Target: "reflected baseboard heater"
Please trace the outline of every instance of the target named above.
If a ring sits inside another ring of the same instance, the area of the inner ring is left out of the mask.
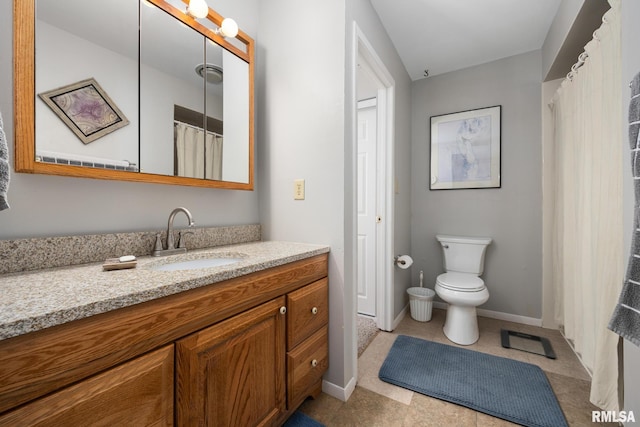
[[[36,161],[46,163],[80,166],[104,169],[130,171],[138,172],[138,168],[136,164],[126,160],[117,160],[73,154],[53,152],[52,151],[38,150],[36,153]]]

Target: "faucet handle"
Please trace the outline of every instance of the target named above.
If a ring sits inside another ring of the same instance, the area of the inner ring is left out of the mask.
[[[186,248],[186,245],[184,236],[188,234],[194,234],[193,232],[189,231],[179,231],[178,244],[177,248]]]
[[[161,237],[161,233],[157,233],[156,235],[156,239],[155,244],[154,251],[161,251],[164,249],[163,246]]]

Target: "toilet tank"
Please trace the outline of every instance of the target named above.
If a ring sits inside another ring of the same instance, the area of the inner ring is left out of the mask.
[[[492,242],[492,239],[487,237],[471,237],[444,235],[435,236],[442,246],[444,257],[444,267],[447,272],[457,272],[475,274],[479,276],[482,275],[484,268],[484,258],[487,246]]]

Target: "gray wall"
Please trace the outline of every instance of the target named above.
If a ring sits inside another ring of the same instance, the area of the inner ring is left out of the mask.
[[[626,118],[630,97],[628,84],[640,70],[640,57],[637,50],[637,42],[640,38],[640,28],[637,24],[637,19],[640,15],[640,2],[622,1],[622,86],[624,119],[622,124],[623,128],[623,135],[627,135],[628,124]],[[637,421],[640,417],[640,349],[629,341],[623,340],[624,358],[624,410],[633,410]],[[633,217],[634,195],[630,152],[625,142],[624,159],[624,203],[625,249],[629,252],[631,245],[631,237],[633,233]]]
[[[369,1],[321,0],[302,2],[295,0],[265,0],[260,3],[258,54],[264,66],[259,75],[258,131],[260,166],[258,178],[263,190],[260,194],[260,211],[264,238],[330,244],[330,364],[325,380],[341,389],[353,384],[357,375],[355,353],[355,220],[355,150],[353,121],[356,101],[352,63],[352,42],[353,20],[357,21],[396,81],[396,163],[401,193],[395,198],[396,220],[402,222],[396,229],[396,249],[404,252],[410,249],[409,219],[410,211],[410,175],[409,78]],[[293,181],[296,177],[306,179],[306,197],[304,201],[293,201]],[[397,278],[397,287],[402,298],[409,278],[406,274]]]
[[[197,226],[208,226],[259,223],[258,202],[258,191],[250,192],[122,182],[40,175],[16,174],[12,170],[9,194],[9,202],[11,209],[0,212],[0,239],[6,239],[60,235],[160,229],[165,228],[170,211],[177,206],[185,206],[192,212]],[[10,155],[13,160],[13,117],[12,22],[13,14],[11,1],[1,1],[0,6],[0,62],[0,109],[3,117]],[[180,217],[176,219],[176,226],[186,224],[186,220]],[[249,17],[250,22],[255,22],[255,17]],[[238,21],[242,23],[242,16],[238,16]],[[248,14],[251,8],[245,8]]]
[[[436,234],[488,236],[494,239],[486,254],[484,279],[490,293],[490,300],[481,308],[539,319],[541,315],[541,243],[542,239],[541,150],[541,52],[535,51],[463,70],[436,76],[414,82],[412,89],[412,189],[413,201],[411,226],[414,279],[420,269],[424,270],[426,284],[433,288],[437,274],[443,273],[442,252],[435,238]],[[501,175],[502,187],[498,189],[452,190],[429,191],[430,135],[430,116],[445,114],[496,105],[502,105]]]
[[[345,339],[345,332],[354,321],[344,315],[348,312],[343,296],[352,285],[344,281],[345,251],[345,207],[344,203],[346,183],[344,167],[344,81],[345,67],[344,0],[318,0],[301,2],[294,0],[262,0],[259,6],[260,19],[257,52],[263,66],[258,75],[258,152],[262,163],[257,175],[262,189],[260,196],[260,214],[263,227],[263,235],[266,240],[286,240],[327,244],[331,246],[329,262],[330,305],[329,336],[329,370],[325,376],[326,381],[342,386],[353,376],[353,367],[345,364],[348,343]],[[293,198],[293,179],[305,179],[306,199],[296,202]]]

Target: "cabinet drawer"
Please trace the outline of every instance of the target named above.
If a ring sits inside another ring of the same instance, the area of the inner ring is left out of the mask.
[[[287,355],[288,384],[288,399],[289,407],[295,406],[305,398],[321,378],[323,374],[328,368],[328,328],[325,326]]]
[[[292,292],[287,295],[287,307],[288,311],[287,322],[287,345],[288,351],[292,349],[311,335],[324,325],[328,323],[328,280],[325,278]]]
[[[55,393],[32,402],[0,417],[0,426],[89,426],[169,426],[173,425],[174,392],[174,346],[170,345],[116,367]]]

